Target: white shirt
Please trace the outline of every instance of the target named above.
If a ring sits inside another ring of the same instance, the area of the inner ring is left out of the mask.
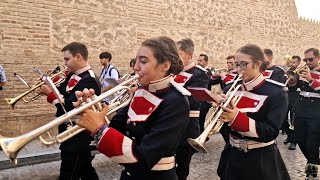
[[[102,88],[107,87],[109,85],[105,80],[105,79],[110,78],[114,78],[112,79],[118,80],[119,78],[119,74],[115,67],[113,65],[109,64],[108,66],[103,68],[101,74],[99,78],[101,85]],[[111,73],[110,71],[111,69]]]

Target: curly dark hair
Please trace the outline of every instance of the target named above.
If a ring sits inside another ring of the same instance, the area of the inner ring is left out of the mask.
[[[175,43],[171,38],[165,36],[161,36],[159,37],[153,38],[145,40],[142,44],[142,46],[151,48],[153,52],[154,57],[156,58],[158,63],[161,64],[168,60],[169,61],[171,62],[171,66],[167,73],[167,75],[171,74],[169,73],[176,74],[180,73],[183,69],[183,63],[180,58],[178,53],[176,44]]]

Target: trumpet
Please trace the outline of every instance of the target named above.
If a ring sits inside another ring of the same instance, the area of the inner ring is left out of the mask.
[[[122,78],[123,82],[117,86],[116,92],[109,95],[113,97],[109,101],[109,108],[107,113],[105,117],[106,122],[109,126],[110,122],[107,117],[118,110],[130,103],[132,94],[130,87],[135,83],[137,82],[136,78],[126,76]],[[41,136],[39,136],[39,138],[42,143],[43,144],[47,146],[52,145],[58,143],[62,143],[76,135],[85,130],[85,129],[78,126],[79,125],[75,125],[69,127],[63,132],[59,134],[55,137],[53,137],[49,135],[50,140],[46,140]],[[102,109],[102,104],[100,103],[96,103],[96,105],[91,107],[92,110],[97,111],[101,111]],[[88,103],[92,100],[91,99],[87,99],[87,103]]]
[[[223,109],[221,108],[217,108],[210,116],[212,120],[200,136],[195,139],[189,138],[187,140],[190,145],[196,150],[199,152],[203,153],[207,153],[207,151],[204,146],[204,144],[206,140],[209,135],[217,133],[221,128],[223,126],[224,122],[220,120],[220,117],[223,111]],[[238,103],[242,96],[242,94],[235,99],[235,94],[239,89],[242,85],[237,85],[240,80],[241,80],[242,75],[241,73],[231,86],[226,95],[228,98],[224,104],[223,103],[223,107],[227,107],[230,104],[231,100],[235,100],[235,105]]]
[[[219,75],[221,73],[228,73],[228,69],[226,68],[212,68],[211,73],[214,75]]]
[[[302,75],[303,71],[310,71],[310,68],[309,67],[305,65],[305,66],[298,67],[297,69],[293,71],[293,73],[297,73],[298,75]]]
[[[42,81],[33,86],[29,86],[20,76],[15,73],[15,77],[16,75],[23,83],[29,87],[29,90],[28,90],[21,94],[13,98],[5,98],[6,102],[14,108],[15,104],[19,101],[22,100],[26,103],[28,103],[37,99],[42,96],[42,94],[37,92],[41,86],[45,84],[45,82],[42,82]],[[65,81],[66,77],[65,73],[66,67],[65,67],[62,69],[61,70],[59,66],[59,69],[53,70],[49,75],[51,79],[55,79],[59,77],[62,77],[54,84],[57,86]],[[33,96],[29,97],[28,96],[29,94],[33,94]]]
[[[302,75],[304,71],[310,71],[310,68],[309,67],[305,65],[306,66],[301,66],[297,68],[294,70],[288,70],[286,73],[286,74],[288,77],[287,82],[286,80],[285,85],[286,85],[290,84],[289,85],[293,86],[297,83],[298,79],[297,75],[301,76]],[[289,66],[289,69],[293,68],[291,67],[293,66]]]
[[[125,106],[129,104],[133,96],[133,94],[130,88],[124,85],[136,80],[140,77],[136,74],[135,76],[113,88],[105,92],[98,96],[96,96],[91,99],[84,102],[78,107],[57,118],[42,126],[34,130],[20,136],[10,138],[4,137],[0,137],[0,146],[8,158],[17,165],[17,156],[20,150],[26,145],[36,138],[47,132],[57,126],[63,123],[67,122],[72,118],[76,116],[85,110],[89,108],[93,109],[98,110],[102,108],[100,102],[104,99],[115,94],[125,88],[130,95],[128,99],[122,103],[120,108]],[[72,127],[70,131],[64,133],[58,138],[62,140],[65,138],[69,138],[84,130],[77,125]],[[95,107],[98,106],[98,108]]]

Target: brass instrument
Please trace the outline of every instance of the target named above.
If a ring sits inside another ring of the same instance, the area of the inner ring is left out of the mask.
[[[290,55],[285,55],[284,58],[284,65],[289,66],[290,66],[291,60],[292,60],[292,56]]]
[[[305,65],[306,66],[301,66],[292,71],[293,70],[288,70],[286,73],[286,74],[288,77],[287,82],[286,80],[285,85],[289,85],[292,86],[296,85],[297,81],[298,83],[298,79],[297,75],[301,76],[304,71],[310,71],[310,68],[309,67]],[[293,67],[291,65],[289,69]]]
[[[114,88],[118,87],[117,88],[115,92],[109,95],[109,96],[113,96],[112,97],[110,101],[108,101],[109,105],[109,108],[105,118],[106,122],[106,124],[110,124],[110,120],[106,117],[108,116],[130,103],[132,97],[132,93],[130,88],[133,84],[137,82],[137,79],[134,77],[126,77],[122,79],[126,80],[124,81],[115,87]],[[47,146],[52,145],[56,143],[62,143],[76,135],[81,132],[85,130],[85,129],[78,126],[79,125],[75,125],[69,127],[63,132],[59,134],[55,137],[50,136],[49,134],[50,140],[46,140],[41,136],[39,136],[39,138],[42,143],[43,144]],[[96,105],[91,107],[94,111],[101,111],[103,107],[101,103],[97,103]],[[92,100],[91,99],[87,99],[87,103],[88,103]]]
[[[206,115],[204,124],[204,128],[205,130],[210,123],[212,119],[211,115],[214,114],[215,114],[216,110],[218,106],[218,104],[214,102],[211,102],[211,106]],[[223,93],[222,88],[221,90],[221,86],[220,84],[216,84],[211,86],[211,93],[214,95],[219,95]]]
[[[2,137],[0,139],[0,145],[7,157],[17,165],[17,156],[19,152],[25,145],[29,143],[36,138],[47,132],[57,126],[63,123],[67,122],[72,118],[76,116],[85,110],[89,108],[100,109],[101,101],[106,98],[124,89],[127,89],[127,92],[130,93],[130,97],[122,104],[120,108],[129,104],[133,96],[133,94],[129,87],[122,85],[127,84],[138,79],[138,75],[137,75],[128,80],[109,90],[105,92],[98,96],[94,97],[86,102],[83,103],[78,107],[57,118],[42,126],[34,130],[20,136],[10,138]],[[84,130],[78,126],[74,126],[72,131],[67,133],[63,133],[67,136],[60,137],[61,139],[65,138],[72,137],[80,131]],[[95,107],[98,106],[98,108]]]
[[[221,73],[228,73],[228,69],[226,68],[212,68],[211,73],[214,75],[219,75]]]
[[[208,126],[207,127],[200,136],[195,139],[189,138],[187,140],[190,145],[199,152],[203,153],[207,153],[207,151],[204,146],[204,144],[206,140],[209,135],[217,133],[221,128],[224,123],[224,122],[220,120],[220,117],[223,111],[223,109],[221,108],[217,108],[214,112],[210,114],[210,118],[211,120]],[[223,103],[223,107],[227,107],[230,104],[231,100],[235,100],[235,105],[238,103],[242,96],[242,94],[235,99],[235,94],[239,89],[242,86],[237,84],[241,79],[242,75],[241,73],[231,86],[226,95],[228,98],[224,104]]]
[[[15,77],[16,75],[23,83],[29,87],[29,90],[28,90],[21,94],[13,98],[5,98],[8,104],[12,106],[13,109],[15,105],[18,101],[22,100],[26,103],[28,103],[37,99],[42,96],[42,94],[37,92],[41,86],[45,84],[45,82],[42,82],[42,81],[33,86],[29,86],[22,78],[15,73]],[[56,86],[64,82],[65,78],[66,78],[65,73],[66,67],[62,68],[64,69],[60,69],[56,71],[53,71],[49,74],[51,79],[53,79],[59,76],[63,77],[62,79],[54,83]],[[30,97],[27,96],[31,94],[33,95]]]
[[[297,75],[302,75],[303,71],[310,71],[310,68],[309,67],[305,65],[305,66],[298,67],[297,69],[292,72],[299,74]]]

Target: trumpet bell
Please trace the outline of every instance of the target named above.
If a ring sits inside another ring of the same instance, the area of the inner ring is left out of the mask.
[[[189,138],[188,137],[187,142],[196,150],[201,153],[207,153],[207,151],[204,146],[204,145],[205,144],[200,142],[200,138],[199,137],[195,139]]]
[[[310,71],[310,68],[307,66],[303,66],[299,68],[296,70],[296,71],[298,75],[302,75],[304,71]]]
[[[16,149],[15,147],[11,147],[10,145],[14,140],[14,138],[7,138],[0,136],[0,148],[8,158],[9,159],[13,162],[15,163],[13,164],[17,164],[17,156],[19,152],[22,149]]]
[[[12,106],[13,109],[15,105],[18,101],[18,99],[16,98],[5,98],[6,102],[10,105]]]

